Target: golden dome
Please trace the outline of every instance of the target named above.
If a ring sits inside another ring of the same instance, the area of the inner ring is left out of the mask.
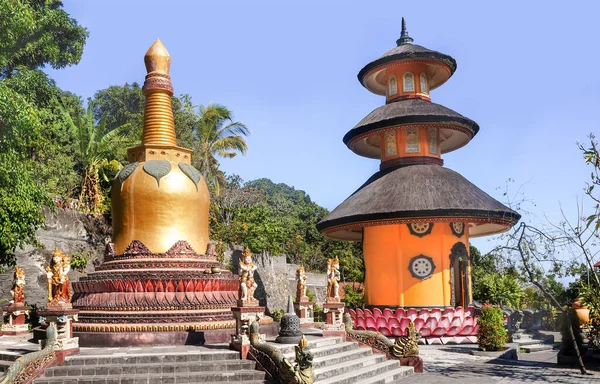
[[[145,62],[148,73],[142,90],[146,99],[142,145],[128,149],[129,164],[122,169],[114,180],[111,194],[112,204],[113,236],[114,252],[121,255],[132,241],[137,240],[141,242],[153,253],[163,253],[170,249],[177,241],[183,240],[190,244],[197,253],[204,254],[208,244],[208,218],[210,199],[206,184],[198,171],[191,164],[191,150],[176,146],[173,114],[170,99],[173,91],[169,75],[170,57],[164,45],[157,39],[145,55]]]

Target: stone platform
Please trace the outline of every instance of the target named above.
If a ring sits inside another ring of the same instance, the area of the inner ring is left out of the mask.
[[[165,346],[182,345],[200,345],[225,343],[231,341],[231,335],[235,334],[235,322],[228,324],[228,328],[217,329],[195,330],[186,330],[182,327],[181,331],[159,331],[161,325],[155,325],[157,331],[134,332],[91,332],[77,331],[73,334],[79,338],[80,344],[89,347],[101,347],[105,346],[122,347],[149,346],[157,346],[161,345]],[[273,336],[277,335],[278,329],[276,323],[261,324],[260,332],[269,336]]]

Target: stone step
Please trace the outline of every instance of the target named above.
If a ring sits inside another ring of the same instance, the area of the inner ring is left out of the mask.
[[[133,374],[133,373],[118,375],[93,375],[66,377],[46,377],[36,380],[34,384],[139,384],[199,383],[222,382],[236,382],[245,383],[250,382],[263,383],[265,378],[265,373],[255,370],[245,370],[247,369],[233,372],[182,372],[166,374]]]
[[[210,372],[214,371],[231,372],[245,369],[250,370],[255,369],[255,362],[247,360],[223,360],[216,364],[212,361],[200,362],[197,361],[192,364],[189,362],[171,363],[167,364],[161,363],[152,363],[135,365],[127,364],[76,365],[69,365],[54,367],[47,369],[44,375],[45,377],[90,376],[117,376],[127,374],[163,374],[198,372]]]
[[[514,341],[520,345],[520,346],[533,345],[544,343],[546,343],[546,340],[542,339],[522,339]]]
[[[2,361],[0,361],[0,373],[6,372],[11,365],[12,365],[12,362]]]
[[[23,352],[5,351],[0,351],[0,361],[5,362],[13,362],[17,360],[17,359],[25,354],[34,351],[29,351],[22,353]]]
[[[414,368],[407,366],[402,366],[400,367],[369,378],[367,378],[361,381],[361,384],[377,384],[392,383],[396,383],[403,378],[410,375],[414,374]]]
[[[373,354],[370,348],[357,348],[335,354],[318,357],[313,359],[313,368],[315,369],[320,368],[326,365],[328,366],[368,356],[370,356]]]
[[[161,363],[191,362],[206,361],[239,360],[239,353],[234,351],[224,350],[215,350],[210,352],[200,351],[196,352],[176,353],[148,354],[125,355],[119,356],[114,355],[110,356],[86,356],[78,355],[66,358],[65,365],[95,365],[118,364],[138,364]]]
[[[312,351],[313,349],[342,343],[342,337],[323,337],[321,338],[308,339],[309,348],[310,347]],[[284,355],[289,354],[294,354],[295,349],[294,349],[297,344],[291,344],[287,345],[270,342],[270,344],[278,348]]]
[[[352,350],[360,348],[359,347],[357,342],[342,342],[332,345],[328,345],[309,349],[315,358],[319,357],[328,356],[347,351]],[[285,358],[291,361],[295,361],[295,353],[292,351],[287,353],[283,353]]]
[[[339,376],[345,373],[354,371],[368,367],[373,366],[386,360],[385,355],[381,354],[376,355],[372,355],[347,361],[336,364],[327,365],[323,367],[314,370],[315,376],[315,381],[317,381]]]
[[[525,351],[525,353],[539,352],[542,351],[551,350],[553,349],[553,345],[549,344],[536,344],[534,345],[530,345],[521,347],[519,348]]]
[[[393,370],[404,368],[409,368],[413,371],[413,367],[401,367],[399,361],[395,360],[385,360],[385,361],[372,365],[355,370],[350,371],[343,374],[322,380],[314,381],[318,384],[338,384],[365,383],[365,381],[371,378],[388,373]]]

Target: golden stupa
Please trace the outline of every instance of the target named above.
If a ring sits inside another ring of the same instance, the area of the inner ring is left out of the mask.
[[[115,254],[123,253],[133,240],[141,241],[152,253],[163,253],[170,249],[177,241],[184,240],[198,253],[205,254],[208,242],[208,214],[210,202],[207,187],[199,172],[191,166],[191,150],[177,146],[171,100],[173,90],[169,74],[170,66],[170,56],[161,41],[157,39],[147,52],[144,59],[147,72],[142,94],[146,97],[142,145],[128,149],[129,164],[119,174],[113,183],[112,194],[113,241]]]
[[[107,244],[103,263],[73,285],[73,307],[79,311],[79,321],[72,326],[81,346],[119,346],[198,343],[227,341],[235,325],[231,309],[237,304],[240,279],[219,263],[208,237],[209,192],[201,174],[191,164],[192,151],[177,146],[171,100],[173,90],[169,75],[170,57],[160,40],[156,40],[145,56],[147,72],[143,88],[146,99],[142,145],[128,149],[129,164],[123,168],[115,178],[112,188],[112,202],[113,230],[112,243]]]

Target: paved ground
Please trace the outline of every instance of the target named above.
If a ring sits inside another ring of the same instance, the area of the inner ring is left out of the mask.
[[[485,357],[474,356],[469,354],[469,350],[476,347],[450,346],[420,346],[420,354],[424,360],[425,372],[421,375],[414,375],[402,380],[401,383],[439,384],[466,383],[520,383],[539,382],[576,384],[583,383],[600,383],[600,367],[588,367],[592,375],[581,375],[578,368],[557,367],[556,362],[556,351],[546,351],[527,354],[519,354],[520,361],[498,360],[490,360]]]

